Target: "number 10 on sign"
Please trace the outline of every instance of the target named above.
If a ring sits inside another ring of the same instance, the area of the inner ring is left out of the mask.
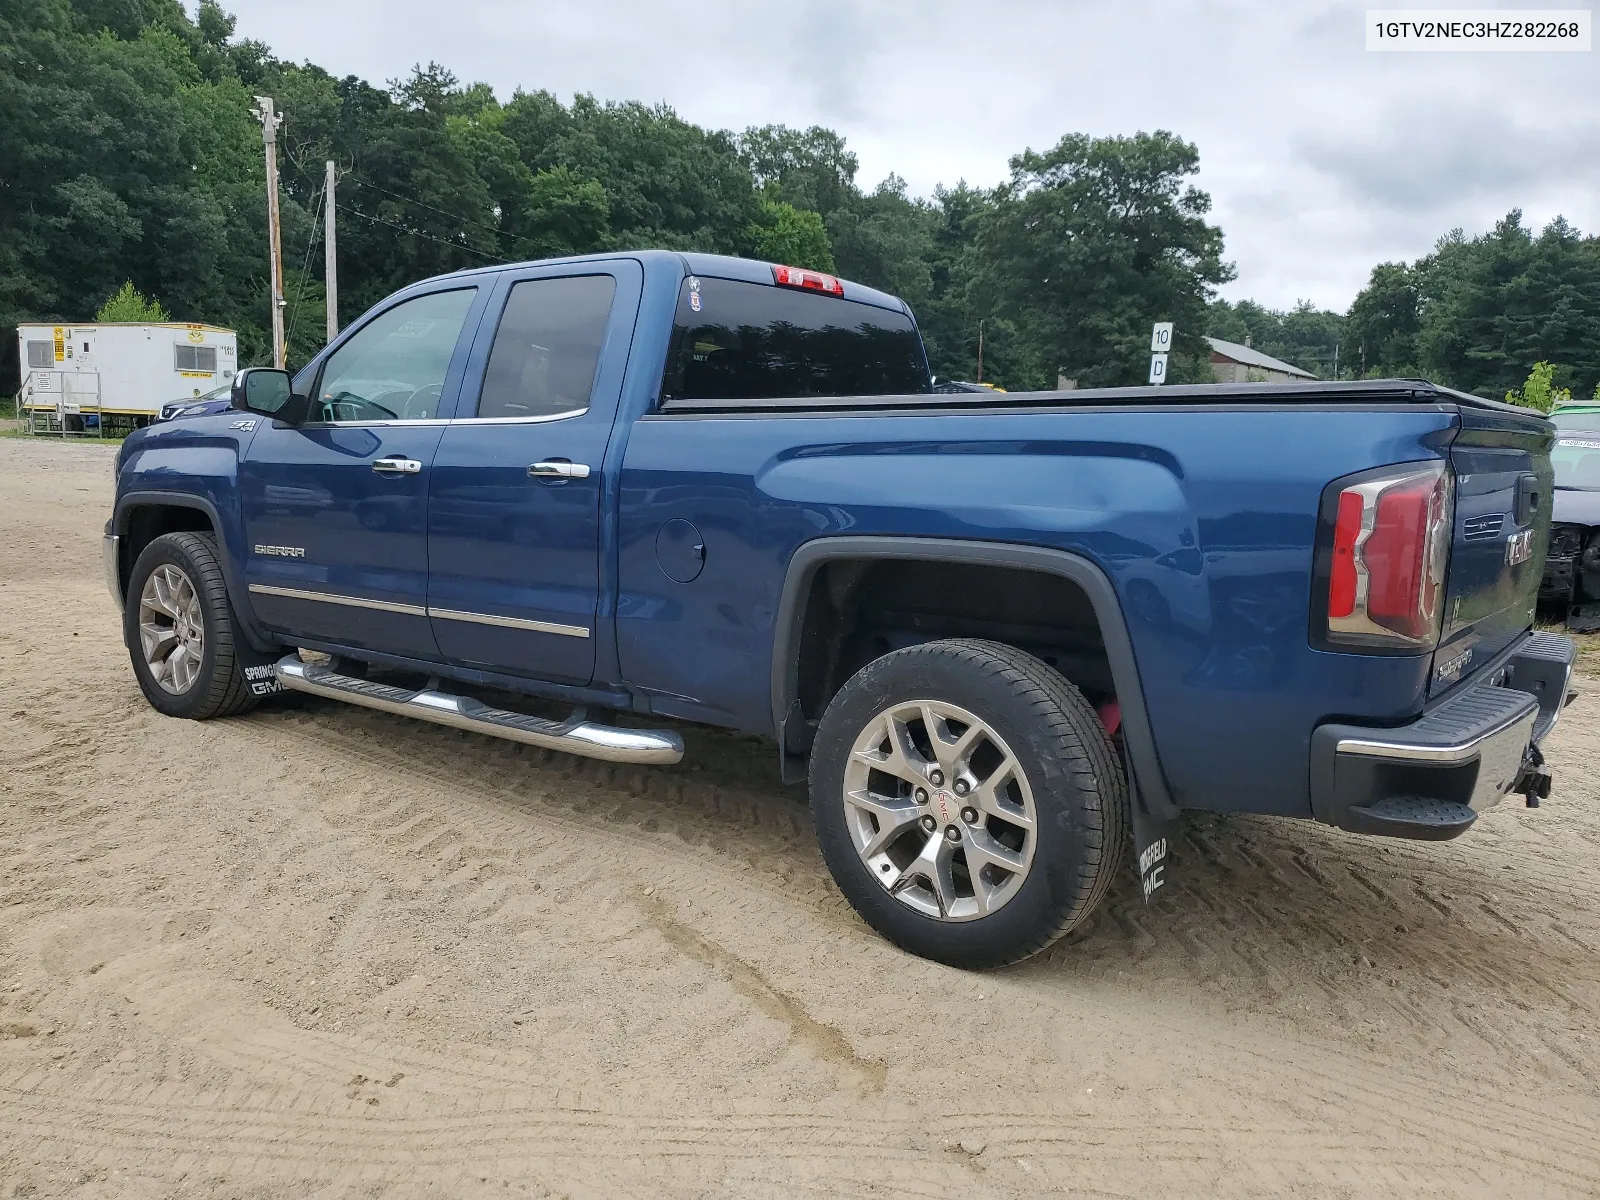
[[[1153,385],[1160,385],[1166,382],[1168,355],[1171,349],[1174,325],[1172,322],[1159,322],[1154,324],[1152,332],[1149,383]]]

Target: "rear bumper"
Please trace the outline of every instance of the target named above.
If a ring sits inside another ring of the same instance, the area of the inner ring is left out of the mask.
[[[1509,792],[1527,790],[1534,799],[1549,788],[1538,746],[1554,727],[1568,699],[1575,649],[1570,637],[1538,631],[1527,636],[1507,657],[1480,673],[1479,679],[1405,726],[1378,728],[1332,723],[1318,727],[1312,735],[1311,788],[1313,814],[1317,820],[1357,832],[1433,840],[1456,837]]]

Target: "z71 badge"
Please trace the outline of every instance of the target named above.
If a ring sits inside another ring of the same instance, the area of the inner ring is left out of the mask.
[[[255,427],[257,422],[253,419],[242,419],[231,422],[230,429],[247,432],[252,431]]]
[[[1508,539],[1507,545],[1506,560],[1508,565],[1517,565],[1531,558],[1533,530],[1525,529],[1511,535]]]

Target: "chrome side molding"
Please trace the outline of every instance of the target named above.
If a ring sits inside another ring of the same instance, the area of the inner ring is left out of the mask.
[[[674,764],[684,757],[681,735],[671,731],[621,728],[596,724],[575,716],[563,723],[495,708],[476,700],[426,688],[414,691],[341,674],[328,668],[303,662],[293,653],[276,662],[273,673],[284,688],[540,747],[607,761],[648,764]]]
[[[590,638],[590,630],[584,626],[392,602],[341,594],[251,582],[247,587],[250,593],[375,610],[411,616],[417,616],[525,630],[578,638]]]

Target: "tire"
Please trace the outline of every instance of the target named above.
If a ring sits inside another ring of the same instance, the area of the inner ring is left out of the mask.
[[[1026,959],[1083,923],[1103,898],[1127,849],[1131,816],[1123,769],[1097,715],[1076,687],[1040,660],[1013,647],[988,641],[962,639],[932,642],[892,652],[863,668],[835,695],[820,724],[810,760],[811,805],[821,852],[837,884],[858,913],[877,931],[909,952],[956,967],[986,968]],[[890,738],[898,726],[903,749],[896,759]],[[936,753],[930,731],[941,740]]]
[[[237,648],[236,624],[212,534],[176,531],[153,539],[140,554],[130,576],[124,612],[124,638],[141,691],[152,706],[168,716],[201,720],[238,714],[255,706],[257,699],[252,693]],[[185,652],[155,650],[161,665],[153,666],[148,650],[151,629],[171,626],[173,640],[184,642]],[[185,611],[183,620],[147,603],[147,589],[159,572],[153,600]],[[178,636],[192,631],[199,625],[199,654],[192,653],[198,639]],[[180,578],[192,589],[193,604],[181,586],[172,586]]]

